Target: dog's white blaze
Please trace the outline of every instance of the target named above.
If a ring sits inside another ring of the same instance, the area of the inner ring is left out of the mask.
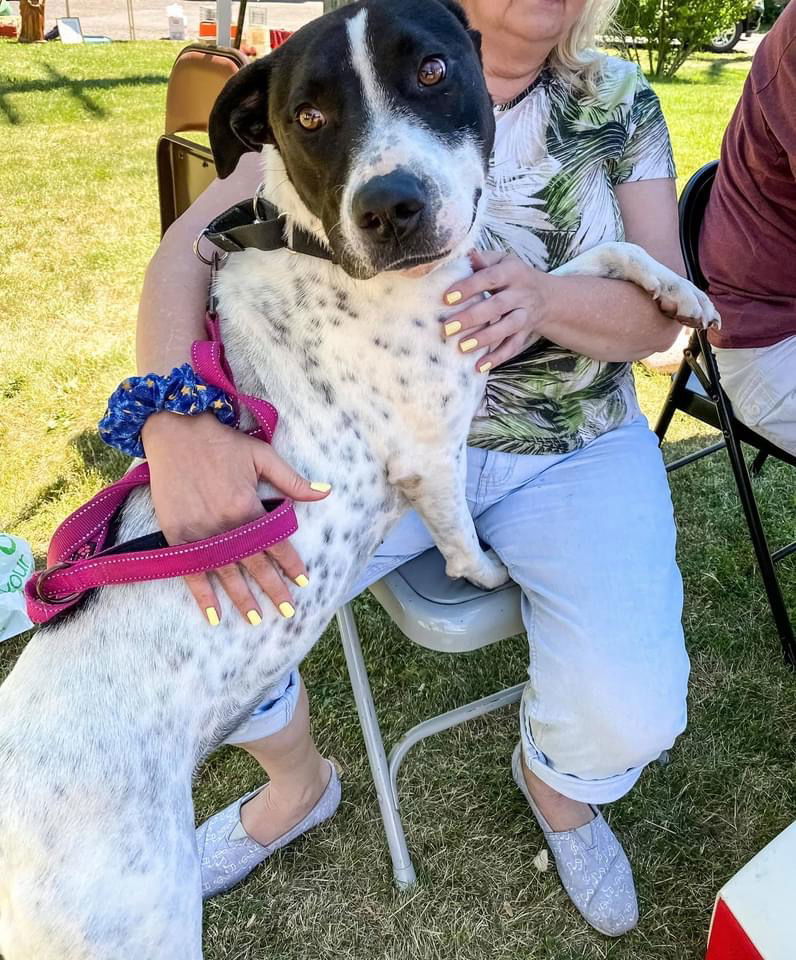
[[[438,191],[435,201],[435,226],[438,237],[450,239],[446,246],[457,253],[472,245],[473,230],[473,198],[477,189],[483,189],[483,169],[478,145],[468,137],[455,147],[441,140],[418,119],[401,109],[389,95],[379,80],[378,71],[367,36],[368,21],[365,9],[347,22],[351,64],[361,84],[367,120],[352,161],[351,172],[342,197],[340,222],[347,249],[367,267],[370,255],[367,242],[354,222],[352,204],[357,191],[372,178],[386,175],[398,169],[407,169],[434,184]]]
[[[385,91],[378,81],[369,45],[367,39],[367,11],[363,9],[347,23],[350,51],[350,59],[354,70],[359,77],[362,86],[366,108],[371,117],[379,116],[389,109],[389,102]]]

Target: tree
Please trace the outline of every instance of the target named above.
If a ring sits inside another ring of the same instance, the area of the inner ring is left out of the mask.
[[[44,41],[45,7],[45,0],[20,0],[20,7],[21,25],[19,41],[24,43],[39,42]]]
[[[670,79],[692,53],[702,48],[723,29],[743,18],[749,7],[749,0],[622,0],[616,18],[630,57],[641,63],[642,51],[646,50],[649,72],[655,79]]]

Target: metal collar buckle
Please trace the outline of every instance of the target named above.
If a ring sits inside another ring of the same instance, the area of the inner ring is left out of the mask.
[[[229,252],[223,251],[216,251],[212,254],[213,259],[208,259],[201,251],[199,247],[200,243],[207,235],[207,228],[205,228],[196,237],[193,244],[193,252],[197,259],[206,265],[219,267],[225,262],[229,255]]]

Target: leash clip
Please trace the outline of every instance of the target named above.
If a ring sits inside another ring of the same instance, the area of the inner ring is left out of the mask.
[[[46,580],[55,573],[72,566],[71,562],[60,562],[46,569],[39,574],[36,580],[35,589],[37,597],[41,602],[50,605],[59,605],[67,603],[71,603],[78,599],[85,591],[78,591],[63,597],[53,598],[46,595],[43,589]]]

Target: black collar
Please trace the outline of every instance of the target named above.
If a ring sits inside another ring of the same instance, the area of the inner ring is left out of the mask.
[[[294,226],[290,242],[286,230],[286,217],[272,204],[257,197],[238,203],[213,220],[203,231],[203,236],[226,253],[239,252],[251,247],[265,251],[286,248],[296,253],[333,261],[334,257],[330,250],[309,232]]]

